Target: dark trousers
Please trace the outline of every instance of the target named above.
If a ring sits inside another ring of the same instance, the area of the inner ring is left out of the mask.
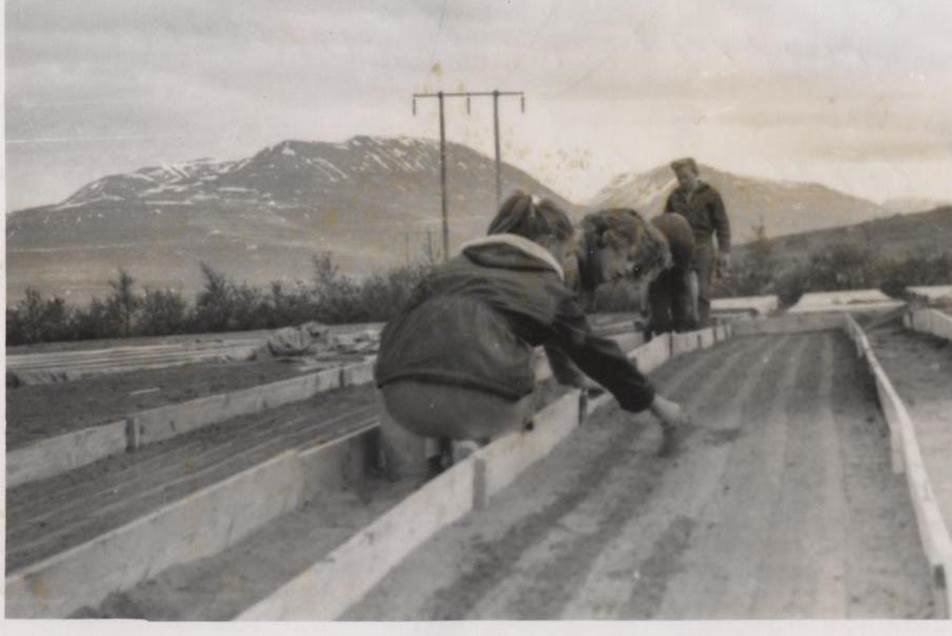
[[[693,263],[694,270],[697,274],[698,284],[698,327],[705,327],[709,324],[713,277],[715,270],[715,265],[717,250],[711,240],[700,240],[696,238],[696,242]]]
[[[650,315],[650,322],[648,328],[649,335],[658,334],[673,331],[681,332],[696,328],[697,321],[694,316],[690,280],[691,270],[672,268],[662,272],[648,287],[648,300]]]

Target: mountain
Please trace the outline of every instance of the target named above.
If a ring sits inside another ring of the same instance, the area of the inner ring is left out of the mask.
[[[768,235],[772,237],[824,228],[845,226],[888,215],[888,211],[873,202],[837,191],[819,184],[778,181],[737,175],[700,165],[701,178],[716,188],[722,195],[731,221],[733,241],[738,244],[753,240],[754,228],[762,222]],[[668,195],[676,187],[676,179],[668,166],[664,165],[642,174],[632,173],[617,176],[593,198],[588,207],[594,208],[616,206],[634,207],[651,217],[661,213]]]
[[[107,282],[120,266],[128,270],[142,285],[193,292],[201,286],[200,260],[236,279],[263,286],[273,280],[310,280],[313,254],[330,251],[343,272],[361,274],[420,258],[428,242],[438,251],[441,242],[440,163],[438,143],[430,140],[357,136],[343,143],[283,141],[242,160],[218,162],[209,159],[143,168],[130,173],[107,176],[86,185],[58,204],[17,211],[7,217],[8,294],[15,299],[29,286],[79,302],[108,290]],[[494,161],[465,146],[449,142],[447,154],[451,251],[464,240],[483,234],[496,209]],[[518,188],[552,198],[574,213],[576,207],[516,167],[502,163],[503,193]]]
[[[942,206],[929,211],[895,215],[845,227],[820,230],[779,237],[771,241],[773,253],[784,260],[804,259],[814,252],[824,250],[839,244],[852,244],[870,248],[882,255],[897,258],[928,255],[952,254],[952,206]],[[742,256],[745,249],[743,245],[737,252]]]
[[[941,207],[952,205],[952,202],[931,199],[908,197],[902,198],[894,198],[888,199],[882,202],[882,207],[891,213],[898,214],[902,214],[935,209]]]

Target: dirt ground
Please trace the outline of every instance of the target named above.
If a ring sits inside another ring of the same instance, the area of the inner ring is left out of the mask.
[[[904,481],[890,471],[887,433],[876,406],[874,387],[847,339],[837,332],[738,339],[674,360],[650,375],[662,392],[688,404],[701,427],[674,459],[657,457],[661,432],[649,415],[631,416],[609,405],[479,512],[469,515],[427,541],[343,617],[347,620],[824,618],[929,618],[933,613],[928,569],[921,551]],[[406,484],[379,483],[368,501],[347,493],[280,518],[220,556],[173,568],[78,615],[204,620],[229,619],[278,587],[406,495]]]
[[[373,477],[360,493],[344,492],[312,502],[301,509],[276,519],[235,546],[213,557],[170,568],[124,593],[112,595],[96,608],[86,607],[76,612],[75,617],[96,618],[118,617],[157,620],[227,620],[266,596],[306,567],[331,551],[407,496],[414,486],[411,482],[390,483],[378,477]],[[569,390],[548,380],[538,387],[534,397],[536,408],[541,409]],[[363,396],[373,398],[372,391],[363,388],[338,397],[333,403],[338,407],[342,397],[353,403]],[[182,468],[172,465],[166,476]],[[109,487],[109,483],[100,483],[100,489]],[[20,559],[15,551],[13,558]]]
[[[374,388],[367,386],[334,390],[311,399],[255,415],[240,417],[146,447],[133,454],[117,455],[50,479],[28,483],[8,491],[6,526],[8,571],[35,562],[126,523],[159,507],[273,457],[288,449],[333,439],[375,421],[379,408]],[[537,410],[561,396],[567,389],[549,381],[538,386],[534,398]]]
[[[927,618],[933,614],[928,568],[918,541],[912,508],[903,478],[891,474],[886,427],[877,409],[873,384],[846,337],[836,331],[775,337],[739,338],[665,365],[653,377],[663,392],[687,403],[701,428],[673,460],[656,457],[660,431],[649,416],[631,416],[609,406],[502,493],[489,506],[442,531],[418,549],[343,617],[347,620],[831,618]]]

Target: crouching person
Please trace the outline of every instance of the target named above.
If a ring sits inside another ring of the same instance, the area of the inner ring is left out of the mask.
[[[575,293],[565,284],[563,265],[575,255],[574,231],[568,216],[553,204],[518,193],[507,199],[490,225],[488,236],[463,245],[460,255],[436,269],[417,287],[405,308],[384,329],[374,375],[390,420],[382,430],[395,476],[427,475],[439,471],[438,446],[427,449],[424,438],[471,440],[482,443],[531,422],[531,400],[535,379],[531,362],[534,346],[546,345],[563,351],[581,370],[612,393],[624,409],[634,413],[650,408],[669,428],[686,424],[678,405],[660,396],[613,341],[593,335]]]

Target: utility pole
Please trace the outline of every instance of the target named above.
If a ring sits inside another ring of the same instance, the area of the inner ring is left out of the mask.
[[[437,98],[439,106],[441,181],[442,216],[443,224],[443,261],[448,260],[449,250],[448,201],[446,182],[445,118],[444,109],[444,98],[466,98],[467,115],[470,111],[470,100],[474,97],[492,97],[493,101],[494,143],[495,156],[496,202],[497,208],[501,202],[501,152],[498,104],[500,97],[518,96],[520,100],[521,112],[525,113],[525,97],[523,91],[504,91],[494,90],[490,92],[455,92],[419,93],[413,94],[412,111],[416,115],[416,99],[421,98]]]

